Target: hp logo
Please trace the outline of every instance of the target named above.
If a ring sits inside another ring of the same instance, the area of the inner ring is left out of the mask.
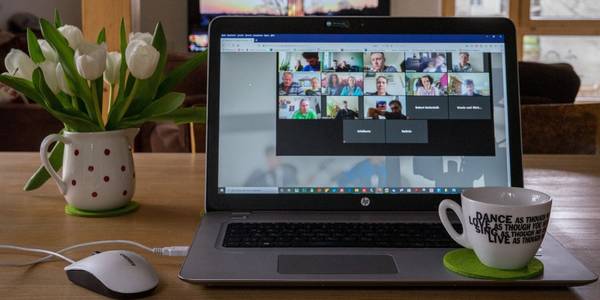
[[[370,199],[367,197],[362,197],[360,201],[361,205],[365,207],[369,206],[370,204]]]

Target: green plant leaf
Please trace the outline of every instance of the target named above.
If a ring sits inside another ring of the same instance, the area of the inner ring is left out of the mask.
[[[206,118],[206,108],[202,106],[194,106],[196,107],[179,108],[169,113],[151,117],[145,118],[139,116],[124,118],[117,128],[119,129],[137,127],[146,122],[172,122],[176,124],[195,123],[204,123]]]
[[[45,81],[42,70],[39,67],[34,70],[32,78],[33,84],[36,89],[42,96],[46,105],[46,109],[60,110],[63,108],[61,103],[57,97],[53,93]]]
[[[44,166],[40,166],[37,170],[29,179],[26,183],[23,188],[24,191],[31,191],[36,189],[40,187],[49,179],[50,179],[50,175]],[[58,141],[53,147],[50,153],[49,157],[49,161],[54,170],[58,171],[62,166],[63,160],[64,144]]]
[[[27,33],[28,51],[30,56],[34,63],[38,64],[44,62],[45,58],[41,49],[40,45],[38,44],[38,40],[34,33],[28,28],[27,29]]]
[[[185,94],[181,93],[172,92],[154,101],[147,106],[139,115],[143,118],[147,118],[167,114],[175,110],[180,107],[183,103],[185,99]]]
[[[11,76],[10,75],[0,74],[0,82],[22,93],[28,98],[32,100],[43,107],[46,107],[43,96],[36,90],[32,82],[25,79],[20,78]]]
[[[117,99],[122,101],[125,97],[125,91],[127,67],[126,58],[125,53],[127,45],[127,36],[124,19],[121,19],[120,30],[120,41],[121,63],[119,77],[119,89]]]
[[[106,42],[106,31],[103,27],[99,34],[97,38],[97,44],[101,44]]]
[[[55,28],[58,28],[62,26],[62,22],[60,14],[57,8],[56,10],[55,8],[54,13],[54,22]]]
[[[179,83],[191,72],[200,66],[204,62],[206,61],[207,52],[203,52],[196,55],[184,63],[172,70],[164,79],[160,84],[156,93],[156,97],[161,97],[172,90],[175,86]]]

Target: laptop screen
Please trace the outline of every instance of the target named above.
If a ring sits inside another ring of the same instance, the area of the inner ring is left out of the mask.
[[[504,35],[478,34],[222,34],[220,42],[220,80],[218,166],[218,193],[235,194],[349,194],[460,193],[463,188],[483,186],[509,186],[511,182],[507,121]]]

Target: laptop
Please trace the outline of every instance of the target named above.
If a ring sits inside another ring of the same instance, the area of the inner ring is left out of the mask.
[[[593,282],[598,278],[548,234],[537,257],[544,263],[544,275],[528,280],[500,281],[465,278],[445,269],[442,262],[444,254],[457,247],[440,224],[437,212],[438,203],[445,198],[459,201],[461,191],[466,188],[483,186],[523,186],[515,28],[509,20],[500,18],[264,17],[218,17],[210,25],[205,212],[179,276],[182,280],[209,285],[368,285],[497,286],[504,285],[537,286],[574,286]]]

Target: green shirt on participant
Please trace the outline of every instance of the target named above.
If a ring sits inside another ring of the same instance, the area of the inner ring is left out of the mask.
[[[317,114],[312,110],[308,110],[306,114],[302,114],[300,110],[296,110],[292,116],[292,119],[301,120],[308,120],[317,119]]]

